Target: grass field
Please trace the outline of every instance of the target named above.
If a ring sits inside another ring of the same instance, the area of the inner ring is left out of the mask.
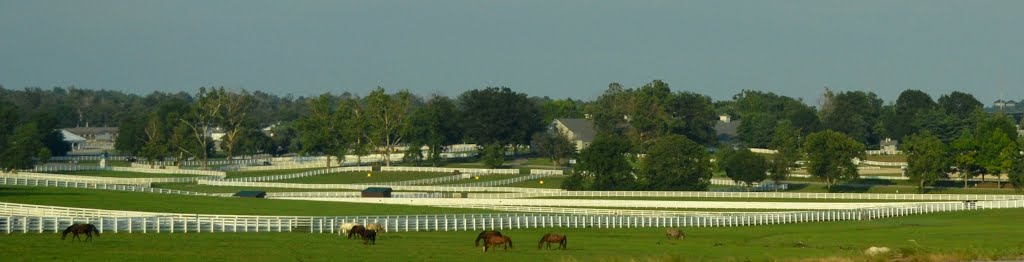
[[[827,203],[853,203],[876,202],[935,202],[937,201],[915,200],[893,200],[855,199],[816,199],[794,198],[709,198],[687,197],[576,197],[568,196],[566,197],[538,197],[534,199],[593,199],[616,200],[646,200],[669,201],[714,201],[737,202],[804,202]]]
[[[562,182],[568,177],[543,177],[545,178],[524,181],[507,185],[504,187],[513,187],[536,188],[541,188],[560,189]],[[542,179],[544,182],[542,185],[540,182]]]
[[[61,241],[58,234],[13,234],[0,237],[0,245],[5,247],[5,261],[352,261],[892,261],[949,261],[1007,259],[1024,258],[1024,240],[1013,236],[1024,234],[1024,228],[1010,221],[1024,215],[1024,210],[1012,209],[936,214],[862,221],[828,222],[732,228],[686,228],[686,240],[673,241],[664,239],[664,228],[584,229],[534,229],[501,231],[513,239],[514,247],[508,251],[484,252],[472,244],[477,232],[430,232],[384,233],[379,236],[375,246],[363,246],[360,241],[343,239],[335,235],[302,233],[274,233],[104,234],[90,242]],[[568,250],[538,250],[536,243],[542,234],[551,231],[562,232],[568,236]],[[867,257],[862,251],[871,246],[886,246],[894,252],[880,257]]]
[[[462,179],[439,184],[463,184],[483,182],[495,181],[516,178],[522,175],[483,175],[478,177],[479,179],[472,178],[468,179]]]
[[[407,172],[372,172],[372,176],[367,176],[367,172],[343,172],[313,176],[292,179],[273,181],[272,182],[294,183],[317,184],[348,184],[361,183],[390,182],[423,179],[443,177],[453,175],[449,173]]]
[[[413,214],[474,213],[490,213],[495,212],[481,209],[461,209],[414,206],[309,201],[216,197],[158,194],[138,192],[66,188],[7,186],[0,186],[0,202],[103,209],[196,214],[270,215],[340,216],[349,215],[390,215]]]

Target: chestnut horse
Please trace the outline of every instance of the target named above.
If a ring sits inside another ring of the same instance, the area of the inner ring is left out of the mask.
[[[478,236],[475,241],[475,246],[479,246],[481,240],[485,240],[486,244],[486,240],[493,236],[502,236],[502,235],[499,231],[493,230],[483,230]]]
[[[79,236],[80,234],[84,234],[87,236],[87,240],[91,241],[92,237],[92,233],[96,233],[99,238],[100,232],[94,225],[90,224],[81,224],[75,223],[64,230],[62,234],[62,240],[64,240],[68,233],[73,233],[73,239],[81,240]]]
[[[567,238],[565,235],[552,233],[548,233],[543,235],[538,244],[538,250],[546,243],[549,250],[551,247],[551,243],[559,243],[558,249],[567,249]]]
[[[495,247],[503,244],[506,251],[512,246],[513,248],[511,238],[507,236],[492,236],[487,238],[484,244],[484,252]]]

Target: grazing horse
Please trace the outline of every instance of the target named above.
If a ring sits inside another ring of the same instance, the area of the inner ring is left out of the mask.
[[[360,225],[354,225],[348,232],[348,239],[352,239],[353,236],[361,236],[365,233],[366,229],[364,226]]]
[[[679,240],[680,238],[685,239],[686,237],[685,233],[679,229],[677,228],[669,228],[666,230],[666,234],[665,234],[667,238]]]
[[[370,230],[378,232],[381,232],[383,228],[382,225],[381,225],[377,223],[370,223],[365,226],[366,231],[367,230]]]
[[[484,252],[495,247],[500,245],[504,245],[504,249],[507,251],[509,247],[513,247],[512,244],[511,238],[507,236],[492,236],[487,238],[484,244]]]
[[[377,232],[374,230],[363,230],[361,236],[364,245],[370,244],[371,245],[375,245],[375,243]]]
[[[502,236],[502,235],[499,231],[493,230],[483,230],[478,236],[475,241],[475,246],[479,246],[481,240],[485,240],[486,244],[486,240],[493,236]]]
[[[549,250],[551,247],[551,243],[559,243],[558,249],[567,249],[567,238],[565,235],[552,233],[548,233],[543,235],[538,244],[538,250],[546,243]]]
[[[355,223],[348,222],[344,222],[339,225],[339,230],[338,232],[339,236],[345,234],[346,234],[351,230],[353,226],[358,225]]]
[[[100,232],[94,225],[90,224],[81,224],[75,223],[64,230],[62,234],[62,240],[64,240],[68,233],[73,233],[73,239],[81,240],[79,236],[80,234],[84,234],[87,236],[87,240],[91,241],[92,237],[92,233],[96,233],[97,237],[100,237]]]

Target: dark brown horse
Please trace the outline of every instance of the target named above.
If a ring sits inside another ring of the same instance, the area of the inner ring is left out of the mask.
[[[363,230],[361,234],[361,237],[364,242],[362,243],[365,245],[375,245],[376,235],[377,237],[377,231],[375,230]]]
[[[681,238],[685,240],[686,236],[684,232],[677,228],[668,228],[666,231],[666,237],[671,239],[675,239],[677,240]]]
[[[551,243],[559,243],[558,249],[567,249],[567,237],[562,234],[548,233],[543,235],[538,244],[538,250],[546,243],[549,250],[551,247]]]
[[[475,241],[475,246],[479,246],[481,240],[486,240],[493,236],[502,236],[502,235],[499,231],[493,230],[483,230],[478,236]]]
[[[87,240],[91,241],[92,237],[92,233],[95,233],[98,238],[100,236],[100,232],[94,225],[90,224],[81,224],[75,223],[65,229],[62,233],[62,240],[64,240],[68,233],[73,233],[73,239],[81,240],[79,236],[80,234],[84,234],[87,236]]]
[[[353,236],[362,236],[366,230],[365,226],[359,225],[354,225],[348,232],[348,239],[352,239]]]
[[[491,236],[485,240],[484,247],[484,252],[488,252],[486,251],[500,245],[504,245],[504,249],[507,251],[509,247],[513,247],[512,244],[511,238],[507,236]]]

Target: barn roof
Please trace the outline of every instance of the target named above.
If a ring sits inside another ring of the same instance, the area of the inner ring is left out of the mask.
[[[61,132],[64,138],[64,141],[71,143],[79,143],[86,142],[85,138],[75,134],[67,131],[68,130],[61,130]]]
[[[596,131],[591,121],[586,119],[572,118],[559,118],[555,120],[559,122],[563,125],[569,130],[580,140],[587,142],[593,141],[596,136]]]

